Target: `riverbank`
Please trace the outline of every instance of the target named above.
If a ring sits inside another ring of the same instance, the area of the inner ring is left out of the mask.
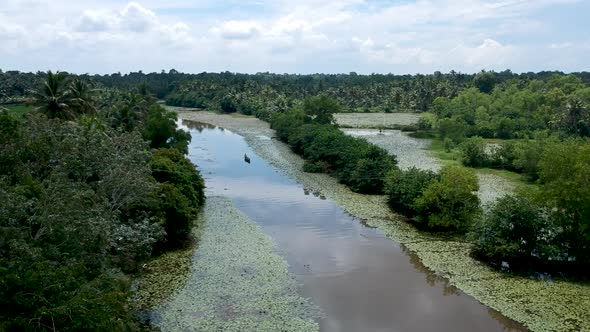
[[[372,226],[377,227],[390,238],[405,245],[419,256],[424,264],[438,275],[447,278],[451,283],[490,307],[499,311],[508,317],[523,323],[535,331],[590,331],[590,314],[584,309],[590,307],[590,286],[561,281],[544,280],[513,277],[493,270],[469,256],[469,244],[455,239],[441,239],[417,231],[390,211],[383,196],[369,196],[354,193],[326,174],[312,174],[301,172],[303,160],[291,152],[286,145],[271,138],[273,133],[268,124],[251,117],[221,115],[208,112],[180,112],[180,118],[209,123],[226,128],[242,135],[258,154],[290,176],[295,178],[310,190],[319,192],[341,206],[348,212]]]

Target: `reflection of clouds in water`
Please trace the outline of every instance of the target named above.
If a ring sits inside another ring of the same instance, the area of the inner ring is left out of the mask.
[[[218,127],[207,123],[183,119],[182,122],[182,126],[189,129],[194,130],[201,132],[205,129],[214,129]]]
[[[423,264],[419,257],[402,244],[400,244],[401,250],[410,258],[410,262],[416,270],[424,274],[425,274],[426,281],[431,287],[438,286],[442,286],[443,290],[443,295],[447,296],[450,295],[460,295],[460,292],[455,286],[451,285],[448,279],[441,276],[435,274]]]

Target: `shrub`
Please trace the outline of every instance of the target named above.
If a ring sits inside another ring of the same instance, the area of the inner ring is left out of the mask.
[[[303,109],[306,115],[310,116],[313,120],[315,122],[322,124],[329,124],[334,123],[333,114],[341,111],[342,107],[337,101],[328,97],[324,95],[320,95],[318,96],[306,98],[303,102]]]
[[[220,105],[219,103],[220,108],[223,113],[233,113],[237,112],[238,108],[238,107],[235,102],[231,97],[225,96],[220,101]]]
[[[276,113],[272,118],[270,122],[271,128],[275,130],[278,138],[284,141],[288,140],[288,138],[292,130],[301,126],[309,120],[303,111],[298,109],[293,110],[288,112],[282,113]]]
[[[558,231],[546,212],[530,198],[522,195],[516,196],[506,196],[499,199],[474,231],[475,240],[474,253],[477,257],[497,263],[504,261],[517,264],[523,267],[537,261],[547,260],[556,257],[558,252],[554,239]]]
[[[151,163],[152,175],[159,183],[168,183],[174,185],[188,200],[192,208],[196,210],[204,203],[205,198],[203,190],[205,185],[201,176],[193,164],[179,151],[175,149],[170,149],[162,148],[157,150],[153,153]]]
[[[388,201],[390,205],[394,210],[411,216],[415,213],[414,207],[414,203],[417,198],[421,196],[426,187],[437,177],[434,172],[422,170],[413,167],[408,170],[403,170],[395,169],[390,171],[385,178],[385,186],[384,190],[388,197]]]
[[[190,206],[189,200],[183,195],[181,191],[172,185],[167,183],[162,183],[158,189],[157,196],[159,199],[159,212],[164,221],[164,229],[166,233],[166,244],[170,247],[176,247],[182,245],[186,240],[191,231],[193,223],[193,211]]]
[[[546,204],[556,210],[556,215],[559,226],[563,228],[564,234],[563,242],[567,243],[569,256],[573,260],[582,264],[590,265],[590,140],[586,139],[571,139],[564,142],[552,143],[547,146],[539,164],[540,174],[540,180],[543,184],[542,191],[542,196]]]
[[[445,151],[445,152],[449,153],[454,149],[456,145],[453,141],[453,140],[447,137],[443,139],[443,144]]]
[[[327,163],[323,162],[313,162],[305,161],[303,166],[303,170],[304,172],[313,173],[326,173],[328,170],[329,166]]]
[[[149,109],[146,122],[142,131],[142,135],[145,140],[150,141],[150,148],[175,148],[184,153],[188,153],[188,142],[190,141],[191,137],[189,133],[177,128],[176,124],[177,118],[176,114],[165,109],[159,105],[152,105]]]
[[[472,137],[466,140],[459,146],[461,154],[461,158],[463,165],[470,167],[484,167],[490,165],[490,158],[486,151],[486,144],[484,140],[480,137]]]
[[[451,139],[454,143],[461,143],[465,138],[467,134],[468,126],[467,124],[460,120],[447,118],[443,118],[438,121],[438,131],[440,135],[443,139],[447,138]]]
[[[385,176],[391,169],[395,168],[397,163],[394,157],[390,155],[384,150],[374,145],[370,145],[365,153],[363,158],[357,161],[348,182],[352,190],[356,192],[360,192],[372,194],[379,194],[383,192],[384,182]]]
[[[435,230],[465,231],[472,225],[475,218],[480,213],[479,203],[479,199],[473,192],[477,191],[479,188],[477,179],[473,171],[464,168],[453,166],[447,166],[440,172],[440,178],[432,181],[424,191],[423,195],[415,200],[414,207],[417,214],[416,222],[420,225]]]
[[[333,125],[324,123],[332,116],[330,111],[323,113],[326,109],[331,110],[335,108],[337,104],[328,102],[321,98],[315,98],[308,101],[308,105],[304,105],[307,114],[300,109],[296,108],[285,113],[273,116],[271,125],[277,131],[277,136],[288,143],[294,152],[301,154],[308,161],[304,165],[304,171],[313,172],[330,172],[354,191],[366,193],[382,193],[384,177],[391,168],[395,167],[397,162],[394,156],[389,155],[386,151],[372,144],[361,138],[352,137],[345,134]]]
[[[507,141],[509,142],[504,142],[498,146],[492,149],[489,159],[490,164],[492,166],[512,171],[517,171],[514,165],[514,161],[516,158],[516,148],[517,144],[511,141]]]

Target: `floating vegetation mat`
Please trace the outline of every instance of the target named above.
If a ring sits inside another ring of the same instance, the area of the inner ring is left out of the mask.
[[[447,278],[450,283],[495,310],[535,331],[590,331],[590,285],[563,281],[532,278],[514,277],[494,270],[469,256],[470,245],[458,239],[444,239],[418,231],[395,214],[388,208],[385,196],[364,195],[353,192],[328,175],[306,173],[302,171],[303,159],[291,152],[288,146],[275,139],[261,139],[256,136],[262,135],[272,137],[273,133],[264,122],[252,118],[244,119],[204,112],[180,113],[182,118],[214,124],[243,135],[252,148],[262,157],[289,176],[293,177],[311,191],[318,192],[335,202],[352,215],[362,220],[370,226],[376,227],[389,238],[405,245],[421,259],[423,264],[439,276]]]
[[[398,125],[410,125],[415,124],[419,121],[420,117],[419,115],[412,113],[336,113],[334,115],[336,122],[339,126],[350,128],[389,128]]]
[[[204,222],[204,227],[198,249],[192,258],[189,275],[182,288],[178,289],[168,300],[154,308],[151,322],[163,331],[319,331],[319,310],[307,299],[301,297],[298,293],[298,284],[289,272],[287,263],[275,251],[274,242],[261,228],[237,210],[229,199],[221,197],[208,197],[201,217]]]
[[[430,140],[413,138],[398,130],[383,130],[381,131],[373,129],[344,129],[343,127],[342,131],[348,135],[363,138],[372,143],[388,151],[389,153],[397,156],[398,164],[401,169],[407,169],[413,167],[426,170],[438,171],[441,167],[437,159],[431,156],[428,150],[430,144]]]
[[[398,130],[353,129],[348,129],[342,128],[341,130],[350,136],[361,137],[374,144],[384,149],[397,157],[399,167],[404,170],[413,167],[425,170],[437,171],[441,168],[441,164],[438,159],[433,157],[428,150],[431,140],[414,138]],[[509,193],[514,191],[514,185],[509,181],[504,178],[494,174],[484,173],[480,171],[476,170],[480,188],[477,194],[484,207],[488,207],[492,203],[499,198]]]
[[[134,280],[133,289],[133,297],[134,305],[143,313],[149,312],[157,305],[172,296],[175,291],[183,287],[186,283],[190,274],[190,269],[193,253],[196,248],[196,242],[193,245],[184,249],[166,253],[151,260],[145,264],[140,275]],[[194,238],[198,239],[202,230],[200,228],[193,231]]]

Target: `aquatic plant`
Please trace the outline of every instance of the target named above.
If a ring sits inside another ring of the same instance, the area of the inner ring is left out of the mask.
[[[152,315],[154,323],[163,331],[193,330],[200,331],[319,331],[319,326],[316,320],[320,317],[319,309],[307,299],[298,295],[298,284],[288,270],[288,266],[284,259],[276,253],[274,242],[261,228],[236,209],[230,199],[220,197],[208,197],[201,216],[205,224],[198,249],[193,257],[188,277],[183,287],[162,304],[156,307]]]

